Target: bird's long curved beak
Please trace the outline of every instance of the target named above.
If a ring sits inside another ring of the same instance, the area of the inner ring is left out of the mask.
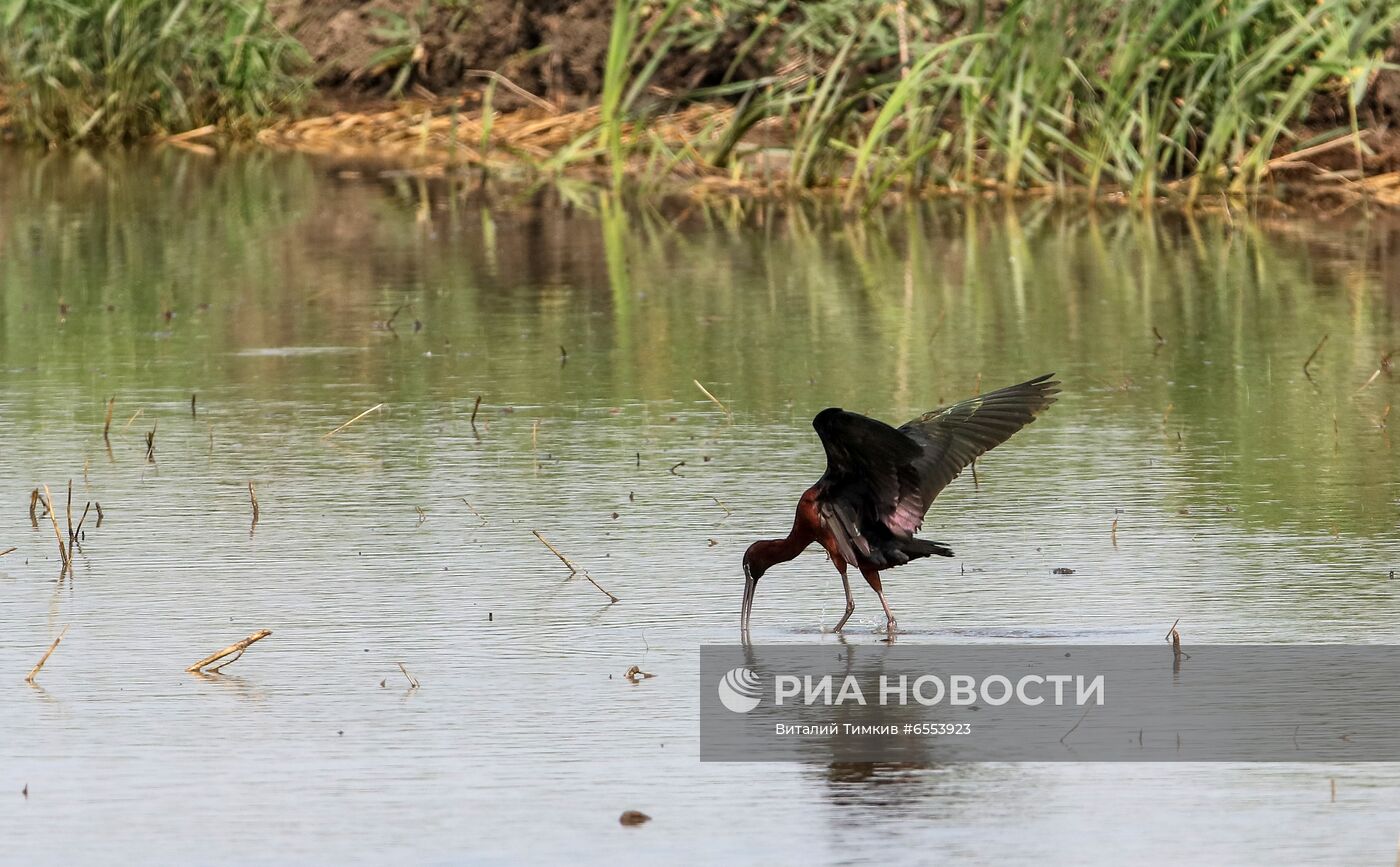
[[[745,585],[741,613],[741,632],[748,633],[749,623],[753,600],[756,589],[756,583],[747,564],[744,566],[745,576]]]

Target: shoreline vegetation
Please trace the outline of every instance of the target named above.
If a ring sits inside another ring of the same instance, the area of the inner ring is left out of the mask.
[[[10,139],[57,147],[158,141],[209,155],[251,140],[261,146],[379,160],[419,174],[481,173],[519,181],[573,179],[650,194],[826,195],[855,210],[900,197],[937,195],[1028,196],[1200,207],[1302,202],[1337,211],[1365,203],[1400,208],[1400,137],[1388,130],[1400,104],[1400,6],[1347,0],[1218,2],[1191,0],[1084,0],[1076,2],[785,0],[619,0],[522,4],[469,0],[9,0],[0,3],[0,130]]]

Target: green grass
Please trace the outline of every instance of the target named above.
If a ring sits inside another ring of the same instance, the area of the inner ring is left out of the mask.
[[[1400,20],[1400,5],[1349,0],[1210,2],[1195,0],[1014,0],[1006,4],[969,3],[955,19],[930,2],[869,4],[846,0],[718,0],[708,12],[669,16],[649,45],[610,66],[604,93],[604,124],[616,185],[626,148],[618,133],[624,120],[645,121],[645,114],[618,100],[623,72],[646,73],[650,50],[710,51],[726,39],[740,43],[722,81],[646,109],[658,113],[698,100],[728,99],[735,106],[734,120],[711,141],[686,148],[695,169],[743,176],[743,157],[757,148],[745,139],[759,124],[786,130],[787,183],[795,189],[840,185],[849,205],[874,203],[892,189],[928,186],[1077,189],[1153,198],[1169,186],[1190,197],[1206,191],[1253,193],[1268,175],[1267,162],[1278,153],[1352,132],[1376,72],[1396,68],[1382,57]],[[635,34],[648,20],[635,0],[618,0],[614,36]],[[640,149],[676,146],[637,140]],[[758,74],[734,81],[740,67]],[[647,165],[673,165],[673,161],[650,159]]]
[[[306,84],[299,72],[305,57],[300,45],[274,27],[261,0],[0,0],[0,81],[11,89],[11,98],[22,134],[49,143],[130,140],[162,132],[178,132],[211,123],[242,131],[296,104]]]

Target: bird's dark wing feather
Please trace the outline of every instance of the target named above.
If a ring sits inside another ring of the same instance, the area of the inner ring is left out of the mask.
[[[924,453],[918,443],[892,426],[868,417],[829,407],[814,418],[813,425],[821,439],[827,456],[827,468],[819,484],[822,491],[818,503],[822,520],[833,533],[843,557],[854,563],[856,550],[868,556],[871,550],[868,533],[880,525],[885,515],[892,513],[902,497],[917,494],[919,480],[912,466]]]
[[[823,521],[832,531],[842,556],[852,562],[857,551],[871,560],[872,545],[885,545],[894,539],[909,540],[922,524],[923,517],[937,495],[976,457],[1004,442],[1055,400],[1059,384],[1048,374],[1029,381],[978,396],[926,414],[897,429],[873,419],[834,408],[824,410],[812,421],[827,454],[828,464],[820,483],[819,510]]]
[[[1051,373],[1025,382],[983,394],[930,412],[901,426],[898,430],[920,446],[920,455],[913,464],[919,478],[917,496],[902,499],[894,513],[885,520],[892,531],[910,533],[918,529],[926,512],[938,494],[976,458],[1008,439],[1054,402],[1060,389]]]

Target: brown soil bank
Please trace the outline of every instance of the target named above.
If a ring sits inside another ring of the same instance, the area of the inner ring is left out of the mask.
[[[480,71],[489,70],[505,76],[520,87],[561,107],[590,102],[599,92],[613,9],[612,0],[545,0],[541,2],[503,2],[499,0],[461,0],[457,2],[426,2],[422,0],[277,0],[271,6],[278,23],[305,46],[316,65],[318,83],[338,91],[343,98],[349,94],[383,95],[394,85],[406,53],[411,70],[405,82],[436,93],[480,82]]]

